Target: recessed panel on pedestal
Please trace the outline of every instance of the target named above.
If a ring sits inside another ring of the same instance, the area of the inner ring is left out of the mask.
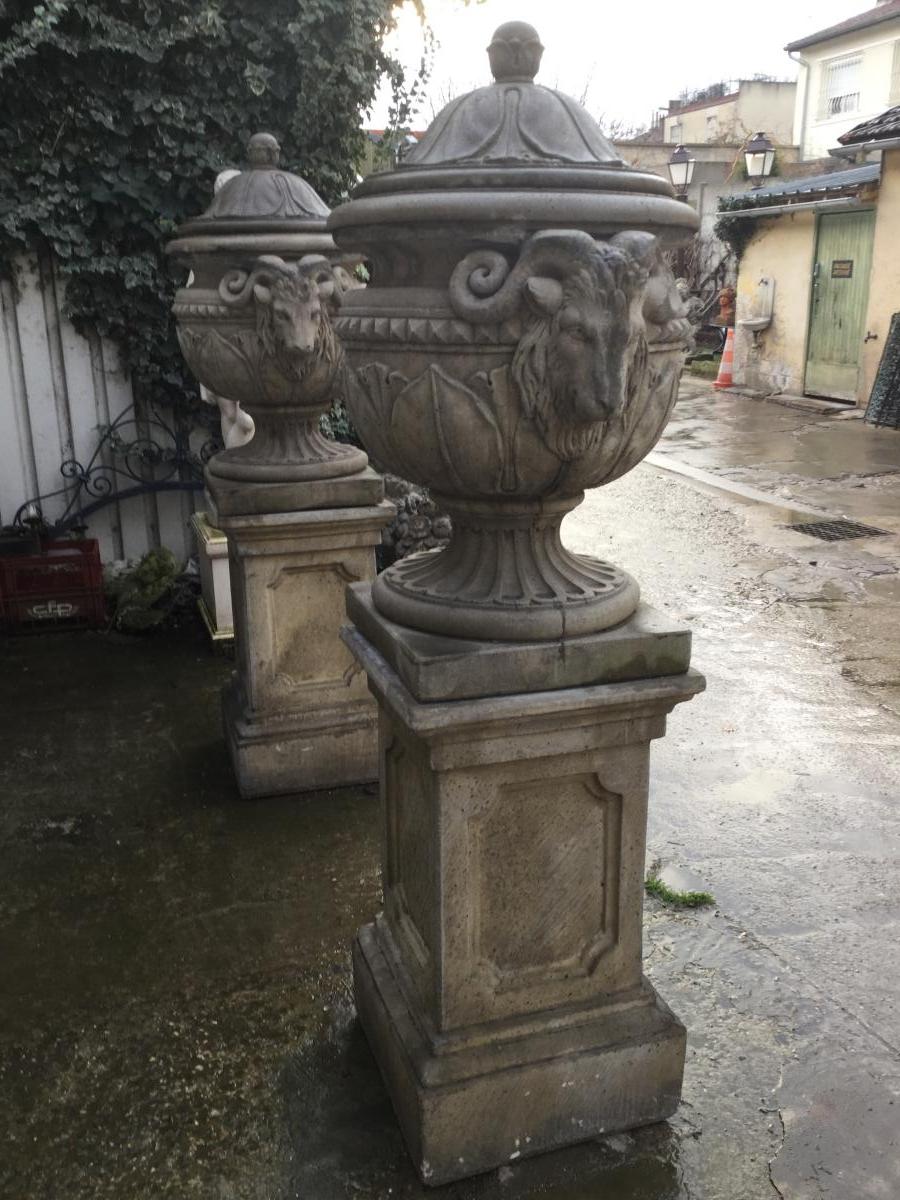
[[[606,791],[595,776],[581,775],[558,780],[542,779],[500,787],[496,799],[469,823],[472,870],[472,936],[474,957],[497,992],[528,988],[534,983],[590,976],[618,935],[618,890],[621,796]]]
[[[273,675],[277,684],[289,690],[313,688],[318,685],[342,686],[346,669],[334,650],[335,618],[341,612],[345,587],[358,579],[343,562],[315,562],[280,566],[268,587],[269,621],[273,643]]]
[[[433,983],[432,976],[438,915],[436,904],[436,846],[433,795],[426,756],[421,746],[411,739],[392,737],[384,754],[383,764],[387,827],[384,888],[386,912],[391,920],[395,938],[400,942],[406,968],[426,1005],[433,1006]]]

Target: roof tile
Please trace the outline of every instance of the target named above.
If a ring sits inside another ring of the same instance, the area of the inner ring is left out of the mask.
[[[889,0],[889,2],[880,4],[844,21],[820,31],[789,43],[784,49],[790,52],[876,25],[900,16],[900,0]]]
[[[887,110],[876,117],[859,124],[838,138],[839,142],[845,145],[861,144],[867,142],[900,137],[900,106],[896,106]]]

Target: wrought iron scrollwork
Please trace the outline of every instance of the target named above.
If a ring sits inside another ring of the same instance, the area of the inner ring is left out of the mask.
[[[67,497],[63,513],[48,526],[53,533],[62,533],[84,524],[89,516],[105,506],[143,494],[168,491],[198,491],[203,489],[203,470],[208,460],[222,448],[221,438],[214,428],[218,423],[218,410],[192,410],[190,421],[163,418],[156,409],[141,415],[133,403],[108,425],[98,427],[99,440],[89,460],[84,464],[73,458],[64,460],[59,467],[64,483],[59,489],[27,499],[18,509],[13,520],[13,526],[22,527],[43,504],[59,497]]]

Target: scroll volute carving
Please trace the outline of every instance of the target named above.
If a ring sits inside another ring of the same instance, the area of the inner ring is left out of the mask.
[[[568,445],[571,431],[616,419],[640,387],[640,376],[646,371],[648,343],[681,339],[688,327],[683,304],[654,236],[639,232],[621,233],[607,242],[597,241],[584,231],[541,231],[528,239],[514,267],[497,251],[481,250],[469,254],[454,270],[450,283],[450,300],[456,314],[473,323],[499,323],[524,314],[525,330],[515,349],[511,367],[527,415],[534,420],[563,459],[570,459],[577,447]]]

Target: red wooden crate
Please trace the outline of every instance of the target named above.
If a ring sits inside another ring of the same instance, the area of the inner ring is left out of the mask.
[[[95,539],[77,541],[55,540],[44,542],[41,553],[0,557],[0,613],[8,627],[33,629],[61,625],[103,625],[106,615],[99,547]]]

